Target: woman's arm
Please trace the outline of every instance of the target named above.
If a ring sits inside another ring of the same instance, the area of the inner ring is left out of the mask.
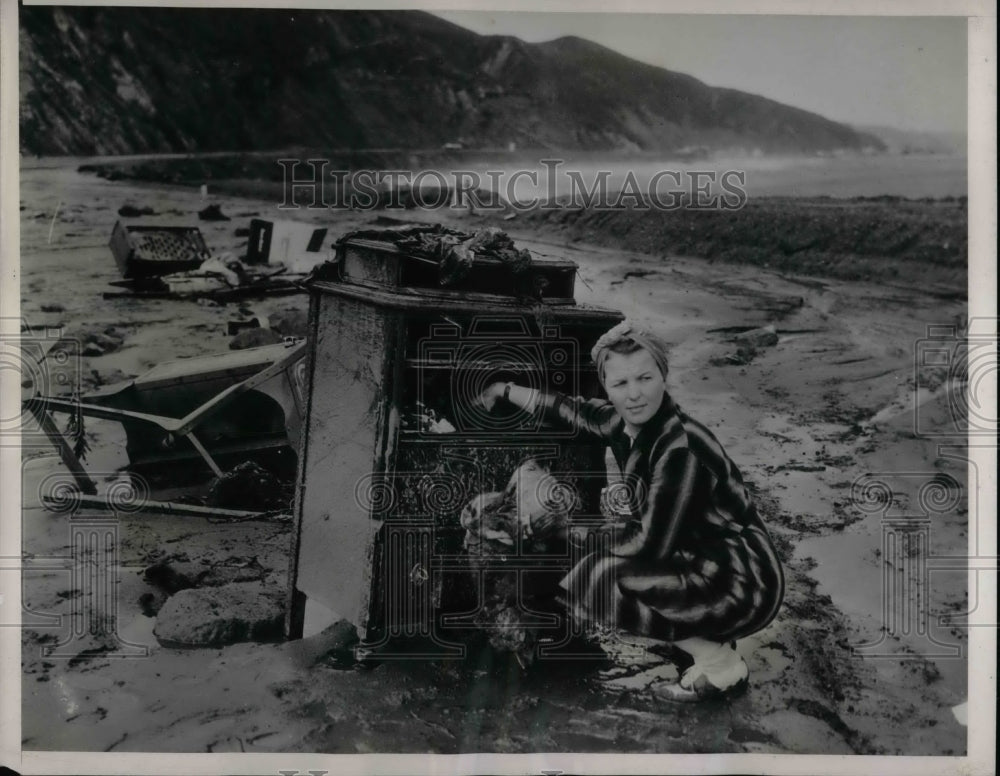
[[[547,421],[556,426],[592,436],[602,441],[608,438],[618,416],[612,405],[607,401],[595,399],[587,400],[580,397],[570,397],[557,392],[545,393],[533,388],[528,388],[511,383],[496,382],[487,387],[480,396],[480,400],[487,411],[492,411],[497,401],[503,400],[504,396],[509,403],[526,412],[539,414]]]
[[[667,559],[675,548],[678,537],[695,514],[708,506],[700,503],[700,494],[708,494],[711,486],[711,475],[687,446],[677,446],[651,459],[649,490],[645,508],[637,520],[630,521],[618,534],[617,541],[610,551],[615,555],[623,557],[637,557],[657,561]]]
[[[503,399],[506,395],[506,400],[511,404],[526,412],[533,412],[537,405],[538,399],[541,394],[538,390],[517,385],[513,383],[496,382],[488,386],[479,397],[487,411],[492,411],[497,401]]]

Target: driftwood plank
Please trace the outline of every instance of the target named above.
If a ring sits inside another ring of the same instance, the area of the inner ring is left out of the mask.
[[[250,519],[260,517],[267,513],[253,511],[235,510],[164,501],[146,500],[140,504],[128,506],[128,513],[149,512],[182,516],[227,518],[232,519]],[[114,510],[114,502],[104,497],[80,494],[72,498],[81,508],[105,511]],[[42,502],[47,506],[63,508],[65,500],[43,497]]]

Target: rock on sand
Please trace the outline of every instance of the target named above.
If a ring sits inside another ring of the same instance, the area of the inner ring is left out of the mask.
[[[159,642],[165,646],[200,647],[212,647],[246,641],[277,641],[283,637],[284,607],[284,595],[279,588],[258,583],[236,583],[220,587],[185,589],[170,597],[159,611],[154,633]]]
[[[254,328],[241,331],[232,338],[229,344],[229,349],[234,350],[246,349],[283,342],[283,337],[278,332],[271,329]]]

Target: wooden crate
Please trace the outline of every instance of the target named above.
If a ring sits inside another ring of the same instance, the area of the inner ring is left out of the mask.
[[[109,245],[123,277],[129,279],[154,277],[197,269],[210,254],[199,229],[194,227],[140,226],[128,226],[119,221],[114,226]]]

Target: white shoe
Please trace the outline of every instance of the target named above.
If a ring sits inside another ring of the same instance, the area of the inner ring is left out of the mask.
[[[732,658],[723,663],[717,660],[710,664],[700,664],[696,662],[683,672],[677,681],[652,688],[655,694],[669,701],[691,703],[705,700],[732,697],[746,690],[748,686],[749,670],[743,658],[732,649]]]

